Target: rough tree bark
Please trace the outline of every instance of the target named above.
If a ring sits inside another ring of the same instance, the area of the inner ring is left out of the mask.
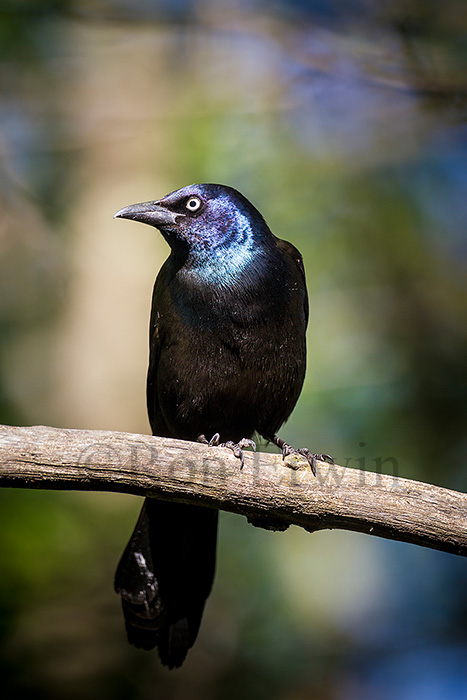
[[[122,492],[197,504],[243,514],[254,524],[271,529],[284,530],[293,523],[309,531],[337,528],[356,531],[412,543],[467,556],[467,495],[435,486],[406,479],[393,475],[378,474],[319,462],[317,478],[313,476],[305,459],[292,456],[283,461],[280,455],[260,453],[246,455],[243,470],[230,450],[183,441],[119,432],[58,429],[44,426],[28,427],[0,426],[0,485],[5,487]]]

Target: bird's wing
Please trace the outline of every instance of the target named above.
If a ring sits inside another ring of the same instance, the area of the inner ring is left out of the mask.
[[[149,332],[149,362],[147,378],[147,405],[149,421],[151,426],[153,435],[157,435],[163,437],[171,437],[161,412],[158,398],[157,377],[163,339],[161,329],[159,308],[160,290],[164,288],[166,272],[164,265],[161,269],[154,285]]]
[[[308,323],[309,307],[308,296],[306,292],[306,285],[305,272],[302,255],[294,245],[287,241],[277,238],[276,239],[276,244],[280,251],[290,259],[299,271],[303,284],[304,292],[304,311],[306,324]]]
[[[147,380],[147,405],[149,421],[154,435],[158,433],[156,424],[157,422],[157,388],[156,384],[157,376],[157,368],[159,363],[160,353],[160,336],[158,323],[153,309],[151,314],[150,331],[150,353]]]

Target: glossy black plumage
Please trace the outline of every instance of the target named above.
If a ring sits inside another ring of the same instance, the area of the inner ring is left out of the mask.
[[[284,454],[293,450],[275,435],[290,414],[298,398],[304,380],[306,355],[305,339],[308,305],[302,257],[294,246],[273,236],[260,213],[237,190],[216,184],[186,186],[158,201],[129,206],[117,212],[116,217],[133,219],[158,227],[172,249],[157,278],[154,289],[150,327],[150,358],[147,386],[148,412],[153,434],[190,440],[209,439],[218,432],[221,443],[251,438],[255,432],[283,448]],[[217,521],[217,512],[196,506],[168,503],[147,499],[135,530],[116,572],[116,590],[121,593],[129,641],[141,648],[158,647],[162,662],[170,667],[180,666],[196,638],[206,598],[211,590],[214,575]],[[314,470],[314,455],[302,450]]]

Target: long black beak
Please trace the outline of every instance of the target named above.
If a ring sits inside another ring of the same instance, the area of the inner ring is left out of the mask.
[[[158,228],[158,227],[176,224],[178,217],[183,216],[182,214],[173,212],[162,206],[156,201],[150,201],[141,203],[130,205],[121,209],[115,213],[113,218],[121,218],[133,220],[148,224]]]

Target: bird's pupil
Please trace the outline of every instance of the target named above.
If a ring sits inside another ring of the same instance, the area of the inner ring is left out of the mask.
[[[193,210],[195,210],[198,208],[200,203],[198,199],[194,198],[193,198],[189,200],[187,204],[187,207]]]

